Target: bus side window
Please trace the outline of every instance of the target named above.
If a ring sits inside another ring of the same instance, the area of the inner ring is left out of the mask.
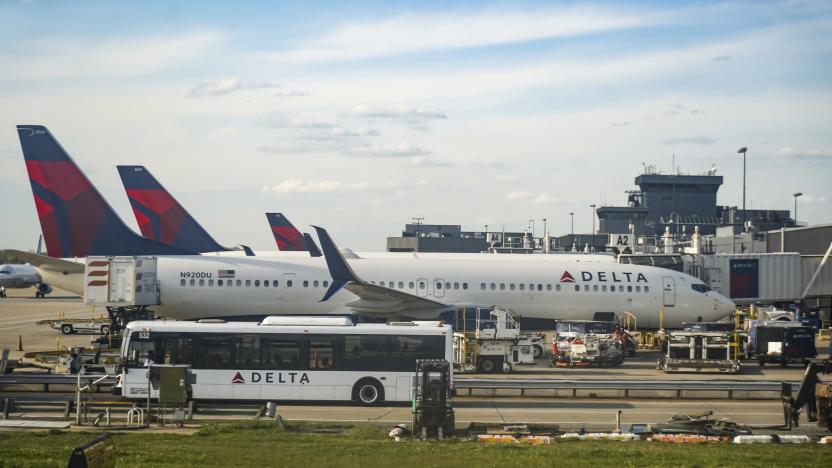
[[[275,336],[261,341],[264,351],[264,368],[279,370],[301,370],[301,340],[299,337],[283,336]]]
[[[334,360],[335,342],[334,338],[328,338],[323,337],[310,339],[308,346],[308,368],[311,370],[320,370],[333,368],[335,364]]]
[[[199,350],[194,367],[205,369],[223,369],[233,365],[234,339],[231,335],[215,334],[203,334],[199,340]]]

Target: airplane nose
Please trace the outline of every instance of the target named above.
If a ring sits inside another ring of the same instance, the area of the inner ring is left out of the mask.
[[[730,299],[718,293],[712,292],[714,295],[714,311],[716,320],[723,318],[730,315],[734,312],[736,306]]]

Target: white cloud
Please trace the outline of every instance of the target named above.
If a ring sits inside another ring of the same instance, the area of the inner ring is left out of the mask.
[[[315,180],[287,179],[274,186],[264,186],[260,188],[259,192],[264,193],[314,193],[337,192],[376,192],[403,191],[428,185],[429,182],[425,180],[412,180],[377,182],[369,182],[365,181],[353,182],[344,182],[333,180]]]
[[[228,78],[219,80],[201,82],[191,89],[187,96],[192,97],[220,96],[229,94],[236,91],[246,90],[269,89],[280,88],[280,84],[264,81],[245,81],[238,78]]]
[[[559,201],[556,197],[552,197],[549,193],[541,193],[532,200],[533,203],[538,204],[553,204]]]
[[[495,168],[499,169],[508,167],[508,164],[502,160],[500,160],[493,158],[485,158],[474,161],[474,166],[479,166],[491,168]]]
[[[275,97],[298,97],[309,96],[311,93],[302,90],[294,89],[290,89],[292,90],[280,91],[274,94]]]
[[[416,156],[410,160],[411,164],[415,166],[426,167],[448,167],[453,165],[452,163],[445,161],[438,160],[427,156]]]
[[[400,142],[376,143],[352,147],[343,151],[345,155],[360,157],[401,157],[420,156],[429,154],[429,152],[421,148],[401,140]]]
[[[508,44],[563,37],[571,37],[640,26],[655,21],[648,12],[625,12],[596,8],[572,8],[559,10],[538,10],[515,12],[493,10],[480,13],[442,13],[405,15],[380,20],[352,23],[337,27],[330,33],[316,39],[304,40],[302,45],[288,51],[268,54],[265,58],[282,62],[320,62],[341,61],[419,53],[436,50],[457,49]]]
[[[496,177],[496,180],[500,182],[515,182],[520,179],[519,178],[518,176],[511,174],[504,174]]]
[[[357,105],[347,111],[343,112],[344,116],[377,119],[382,119],[412,123],[421,123],[429,120],[440,119],[447,119],[445,112],[429,111],[400,104],[389,106],[377,106]]]
[[[540,193],[536,195],[528,191],[513,191],[508,193],[507,200],[512,201],[527,201],[534,204],[543,205],[553,204],[559,202],[559,200],[548,193]]]
[[[529,199],[532,195],[531,192],[523,191],[513,191],[508,193],[507,198],[509,200],[525,200]]]
[[[812,160],[821,161],[832,160],[832,148],[806,148],[785,147],[777,149],[776,153],[777,155],[788,158],[800,160]]]
[[[664,140],[662,144],[669,145],[689,144],[710,145],[714,144],[716,140],[710,137],[704,136],[696,136],[690,137],[675,138]]]
[[[42,80],[85,77],[110,77],[143,75],[165,70],[175,69],[194,61],[211,51],[222,38],[220,34],[212,32],[198,32],[184,35],[165,37],[146,37],[111,39],[105,41],[53,39],[38,41],[24,41],[16,46],[13,53],[0,54],[0,61],[3,65],[3,72],[0,76],[0,80]]]

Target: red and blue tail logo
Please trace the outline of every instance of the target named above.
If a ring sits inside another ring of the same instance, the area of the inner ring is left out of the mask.
[[[303,236],[282,213],[266,213],[267,219],[269,223],[279,250],[284,251],[307,251],[306,244]]]
[[[48,256],[68,258],[95,255],[165,255],[188,254],[192,252],[143,239],[128,228],[90,182],[80,169],[46,128],[38,125],[18,125],[17,129],[47,250]]]
[[[118,170],[142,234],[146,238],[195,252],[214,252],[228,250],[217,243],[207,232],[153,176],[144,166],[118,166]]]

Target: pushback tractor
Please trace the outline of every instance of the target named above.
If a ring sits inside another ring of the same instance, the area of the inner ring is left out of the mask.
[[[519,323],[510,311],[497,307],[486,309],[476,309],[475,313],[469,315],[467,310],[458,311],[455,318],[454,348],[455,366],[462,371],[477,371],[487,373],[500,372],[511,372],[516,364],[534,364],[534,348],[536,344],[534,339],[520,333]]]

